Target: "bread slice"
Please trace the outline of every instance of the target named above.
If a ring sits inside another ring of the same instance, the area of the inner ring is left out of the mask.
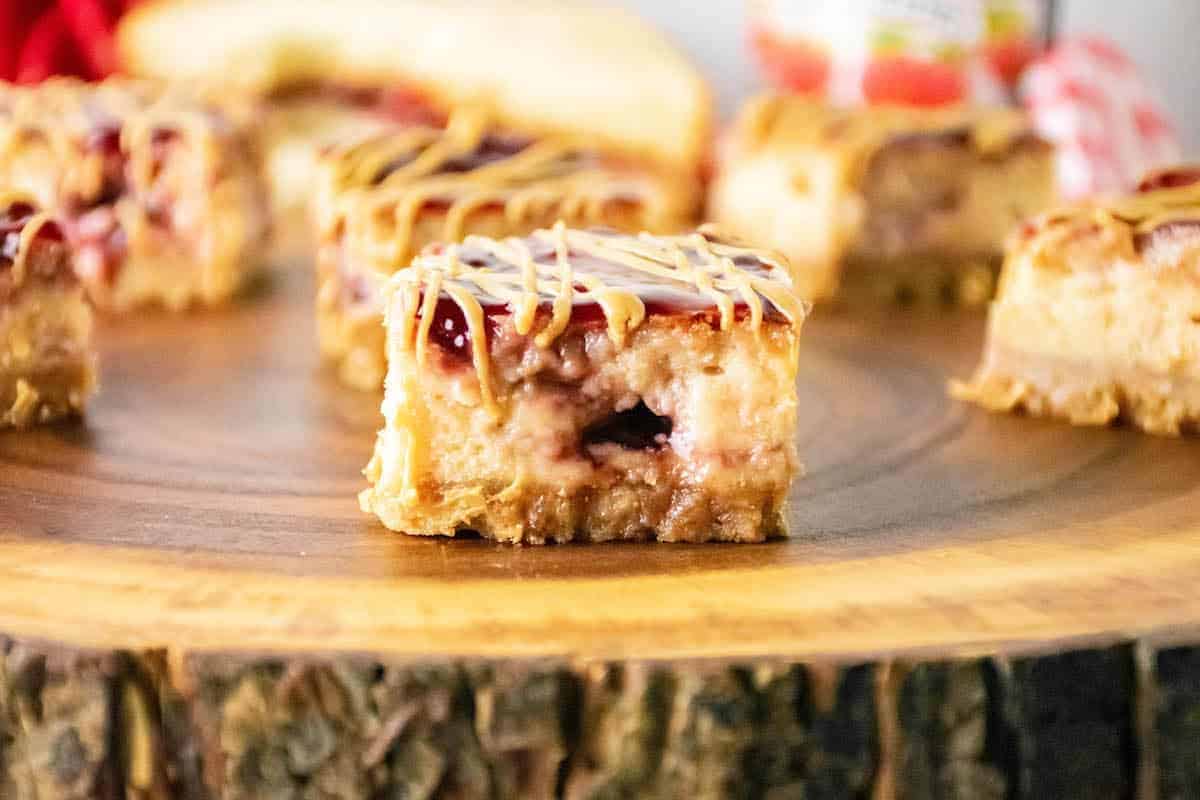
[[[387,0],[255,0],[188,0],[176,3],[149,3],[124,18],[117,36],[125,69],[135,74],[172,79],[201,79],[266,94],[297,86],[319,84],[352,87],[403,85],[423,93],[434,103],[446,108],[467,103],[484,103],[500,125],[529,134],[586,132],[600,137],[612,148],[679,166],[698,167],[707,148],[711,121],[711,96],[702,78],[677,49],[630,13],[613,8],[540,0],[476,3],[465,0],[394,2]]]

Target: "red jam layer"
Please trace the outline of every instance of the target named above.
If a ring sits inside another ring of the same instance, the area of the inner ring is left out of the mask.
[[[465,316],[456,302],[448,297],[441,297],[437,302],[429,332],[429,339],[448,355],[469,363],[473,356],[471,337]],[[682,317],[707,323],[713,330],[719,330],[721,321],[720,309],[710,305],[677,303],[660,300],[643,300],[647,317],[654,316]],[[573,304],[571,324],[598,328],[607,326],[607,318],[601,306],[592,300]],[[489,345],[499,328],[513,312],[506,303],[481,304],[485,320],[485,332]],[[764,319],[774,322],[783,322],[786,318],[768,301],[764,300]],[[750,309],[744,302],[736,302],[734,308],[734,319],[739,322],[750,318]],[[539,318],[549,318],[553,310],[549,303],[543,303],[538,310]]]
[[[1148,175],[1137,187],[1138,193],[1146,193],[1160,190],[1181,188],[1200,183],[1200,165],[1162,170]]]
[[[476,149],[447,160],[440,165],[434,174],[456,174],[470,172],[513,157],[532,144],[532,140],[520,137],[497,134],[489,134],[483,138]],[[391,161],[381,169],[374,179],[375,184],[381,183],[394,173],[415,159],[419,153],[414,152]]]
[[[22,202],[15,202],[0,212],[0,268],[11,268],[19,251],[21,233],[37,211],[32,205]],[[36,240],[41,241],[63,242],[65,237],[62,230],[57,223],[48,222],[39,229]]]

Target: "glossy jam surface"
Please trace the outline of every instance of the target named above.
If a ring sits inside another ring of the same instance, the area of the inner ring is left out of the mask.
[[[16,202],[3,209],[0,213],[0,268],[8,268],[12,266],[19,252],[21,235],[24,229],[36,212],[33,206],[24,202]],[[56,223],[50,222],[43,225],[37,232],[37,241],[63,242],[64,238],[62,230]]]
[[[113,203],[126,190],[126,156],[121,147],[121,131],[119,122],[109,120],[96,125],[86,138],[84,144],[86,149],[100,157],[102,161],[102,179],[99,189],[92,197],[75,197],[70,205],[82,209]]]
[[[489,134],[483,138],[475,150],[447,160],[438,168],[437,173],[459,173],[472,171],[511,158],[526,149],[532,142],[526,138],[494,134]]]
[[[473,171],[508,159],[518,154],[532,144],[532,140],[520,137],[497,134],[489,134],[483,138],[474,150],[445,160],[434,170],[432,174],[459,174]],[[374,178],[374,183],[378,184],[417,158],[420,153],[415,151],[397,158],[385,165]]]
[[[453,299],[443,296],[438,300],[429,332],[429,340],[448,355],[465,362],[471,362],[473,353],[469,329],[463,312]],[[708,324],[713,330],[719,330],[721,322],[720,310],[713,306],[674,303],[661,300],[643,300],[647,317],[657,316],[686,318]],[[601,305],[595,301],[586,300],[572,304],[571,325],[588,328],[604,328],[607,324],[607,318]],[[514,312],[506,303],[480,303],[484,315],[487,339],[490,343],[496,332]],[[552,315],[552,306],[548,300],[539,306],[534,331],[538,330]],[[764,303],[764,318],[773,322],[785,322],[784,318],[772,304]],[[750,309],[744,302],[734,304],[734,319],[740,323],[749,317]]]

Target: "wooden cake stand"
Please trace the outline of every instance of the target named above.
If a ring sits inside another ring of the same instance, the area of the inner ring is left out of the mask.
[[[608,545],[512,548],[473,540],[424,540],[392,534],[358,511],[355,499],[378,419],[378,398],[342,389],[321,369],[315,352],[308,271],[297,269],[226,312],[120,320],[102,325],[103,389],[86,421],[0,435],[0,674],[0,798],[490,798],[1195,797],[1200,790],[1200,648],[1200,528],[1200,443],[987,414],[948,399],[944,381],[967,374],[978,354],[980,318],[817,314],[804,333],[799,443],[810,472],[794,489],[793,540],[757,546]]]

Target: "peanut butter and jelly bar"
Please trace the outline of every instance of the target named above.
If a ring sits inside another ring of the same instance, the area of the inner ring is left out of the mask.
[[[387,314],[388,370],[383,407],[385,422],[366,473],[371,484],[359,502],[390,528],[411,534],[452,535],[464,529],[510,543],[625,540],[754,542],[785,534],[784,506],[791,481],[800,470],[795,447],[798,333],[809,308],[793,291],[780,258],[732,243],[710,228],[672,238],[567,229],[561,224],[525,238],[491,239],[471,235],[460,245],[435,246],[390,280]]]
[[[698,189],[692,177],[673,171],[620,161],[604,156],[577,137],[527,138],[498,131],[475,112],[458,114],[446,128],[416,126],[333,148],[323,159],[314,204],[320,242],[318,253],[318,326],[321,351],[337,365],[342,381],[365,390],[379,389],[385,372],[381,289],[393,272],[406,266],[421,247],[434,242],[455,242],[470,234],[498,237],[525,234],[561,220],[570,225],[601,225],[628,232],[674,233],[688,228],[698,204]]]
[[[1103,425],[1122,419],[1149,433],[1172,435],[1200,430],[1200,167],[1181,167],[1149,175],[1135,194],[1115,200],[1082,204],[1048,213],[1020,228],[1011,239],[997,298],[991,307],[983,361],[970,383],[952,385],[953,394],[996,411],[1023,410],[1033,414],[1063,418],[1077,425]]]
[[[91,300],[100,308],[120,311],[142,304],[158,304],[174,309],[194,304],[209,305],[228,300],[257,265],[267,232],[266,192],[249,146],[218,109],[183,91],[116,79],[95,85],[55,79],[35,87],[0,86],[0,183],[30,195],[59,220],[74,252],[75,268]]]
[[[81,412],[95,385],[95,358],[90,346],[92,315],[71,264],[70,253],[62,227],[24,198],[9,196],[0,198],[0,427],[22,427]]]
[[[813,300],[829,300],[977,304],[991,298],[1006,235],[1016,223],[1054,203],[1053,148],[1033,134],[1024,116],[1012,110],[948,109],[933,110],[892,107],[837,109],[796,97],[765,96],[752,101],[742,112],[725,147],[710,197],[711,217],[735,234],[781,251],[793,264],[798,290]]]

